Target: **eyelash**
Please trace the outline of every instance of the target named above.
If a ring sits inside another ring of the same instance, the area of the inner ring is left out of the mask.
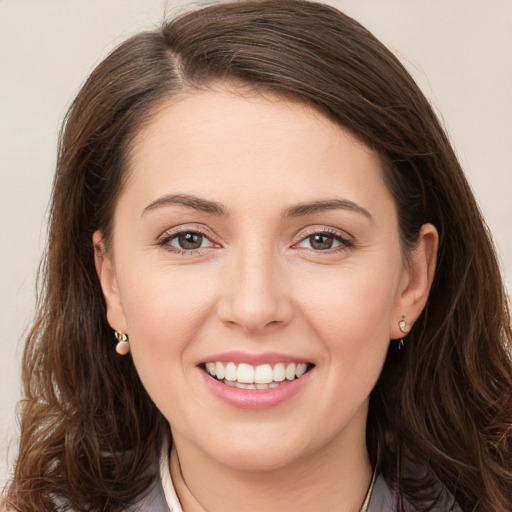
[[[330,255],[349,250],[355,246],[354,240],[349,235],[342,235],[339,231],[327,228],[313,228],[304,235],[302,235],[300,240],[292,246],[300,250],[303,249],[321,255],[323,254]],[[336,242],[338,242],[340,245],[336,247],[323,250],[316,250],[312,248],[302,248],[297,246],[311,238],[318,235],[322,235],[330,237]]]
[[[179,231],[167,232],[158,240],[157,245],[167,251],[179,255],[191,255],[199,253],[201,250],[210,249],[214,247],[205,247],[194,249],[185,249],[177,247],[170,245],[171,241],[177,238],[182,235],[197,235],[208,241],[212,244],[216,243],[210,238],[213,238],[200,230],[196,229],[180,229]]]
[[[355,244],[351,237],[342,235],[337,231],[327,228],[321,229],[314,229],[302,236],[300,240],[292,245],[292,248],[303,249],[318,254],[331,254],[345,251],[355,246]],[[170,242],[182,235],[198,235],[212,244],[216,244],[207,234],[200,230],[194,229],[180,229],[179,231],[167,232],[161,237],[157,243],[158,246],[163,248],[168,251],[178,255],[190,255],[197,254],[204,249],[208,250],[215,247],[200,247],[196,249],[186,249],[180,248],[170,245]],[[341,245],[333,248],[328,248],[324,250],[320,249],[316,250],[314,248],[296,247],[311,238],[320,235],[330,237]]]

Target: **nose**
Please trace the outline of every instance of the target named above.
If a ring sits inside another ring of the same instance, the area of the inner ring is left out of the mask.
[[[245,250],[237,255],[227,266],[227,274],[223,278],[223,289],[218,311],[220,319],[231,328],[237,328],[248,334],[264,334],[290,322],[293,316],[293,306],[283,269],[279,261],[279,257],[270,251],[258,250]]]

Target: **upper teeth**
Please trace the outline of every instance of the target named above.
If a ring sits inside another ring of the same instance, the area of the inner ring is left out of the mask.
[[[223,380],[248,384],[269,384],[273,382],[281,382],[285,380],[293,380],[303,375],[307,369],[307,364],[303,363],[278,363],[272,366],[269,364],[254,366],[244,363],[237,364],[233,362],[209,362],[205,364],[207,372],[219,380]]]

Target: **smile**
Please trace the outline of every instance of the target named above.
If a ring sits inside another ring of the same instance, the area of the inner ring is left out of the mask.
[[[306,363],[289,363],[263,364],[255,366],[247,363],[223,362],[218,361],[205,363],[204,368],[207,374],[226,385],[242,389],[256,389],[260,390],[277,388],[283,384],[298,379],[308,371],[312,366]]]

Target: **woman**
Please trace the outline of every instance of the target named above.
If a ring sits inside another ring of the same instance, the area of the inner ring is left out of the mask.
[[[125,42],[97,67],[72,104],[62,134],[54,189],[43,299],[25,349],[21,450],[6,502],[13,510],[251,510],[456,510],[507,511],[512,503],[512,376],[510,320],[494,249],[464,175],[431,107],[398,61],[359,24],[330,7],[294,0],[226,3],[193,12]]]

